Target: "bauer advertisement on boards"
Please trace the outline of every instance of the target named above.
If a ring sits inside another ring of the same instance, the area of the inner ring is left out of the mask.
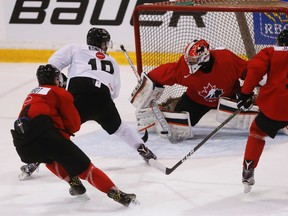
[[[147,3],[152,3],[161,2],[164,0],[70,0],[8,0],[0,0],[0,12],[4,18],[0,20],[1,27],[0,30],[0,44],[2,48],[29,48],[52,49],[60,47],[65,43],[77,42],[81,43],[86,36],[88,30],[93,26],[107,29],[112,36],[112,40],[115,45],[114,47],[119,47],[118,45],[123,44],[128,48],[134,48],[134,32],[132,20],[133,12],[135,6]]]
[[[114,49],[118,49],[121,43],[130,51],[134,50],[134,30],[132,21],[133,11],[135,6],[147,3],[163,2],[165,0],[32,0],[0,0],[0,12],[4,18],[0,19],[0,46],[3,48],[17,48],[56,49],[67,43],[82,43],[87,33],[88,29],[94,26],[107,29],[111,35],[114,46]],[[275,37],[283,28],[287,28],[287,18],[285,14],[277,13],[253,13],[254,24],[255,44],[275,44]],[[195,25],[200,28],[205,28],[205,26],[215,22],[207,12],[202,12],[196,19],[201,21],[202,26],[198,26],[196,20],[190,24]],[[205,39],[209,41],[215,37],[213,36],[224,32],[216,32],[212,35],[207,35]],[[225,24],[225,19],[221,20],[217,21]],[[157,18],[164,16],[168,14],[157,15]],[[144,28],[152,28],[149,25]],[[170,27],[177,28],[177,25]],[[226,29],[228,33],[231,29]]]

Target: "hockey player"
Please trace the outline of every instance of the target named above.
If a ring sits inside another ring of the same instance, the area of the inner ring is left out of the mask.
[[[152,159],[156,159],[156,155],[143,144],[143,141],[137,133],[129,128],[126,123],[123,122],[113,101],[113,99],[118,98],[120,87],[120,71],[119,66],[113,57],[109,56],[106,52],[111,44],[110,35],[105,29],[99,28],[92,28],[88,31],[87,38],[87,45],[82,45],[70,44],[58,50],[49,58],[48,62],[60,70],[61,70],[69,66],[68,73],[68,91],[73,95],[76,107],[80,115],[82,124],[89,120],[93,120],[99,123],[107,133],[116,135],[126,142],[130,146],[138,151],[141,156],[146,160]]]
[[[93,186],[106,194],[111,198],[125,206],[129,206],[130,203],[135,201],[137,195],[133,194],[127,194],[119,190],[107,175],[95,166],[93,164],[83,151],[78,148],[70,139],[71,135],[80,129],[80,117],[73,103],[73,97],[69,92],[59,86],[59,79],[60,71],[50,64],[45,65],[40,65],[36,74],[39,86],[32,90],[24,102],[19,116],[14,125],[14,130],[11,130],[13,138],[14,145],[19,156],[24,163],[46,163],[47,168],[61,179],[69,183],[70,187],[69,191],[71,195],[79,195],[84,194],[86,190],[79,178],[87,180]]]
[[[195,126],[206,113],[212,109],[216,109],[220,97],[224,97],[235,98],[235,93],[239,92],[240,88],[239,78],[244,79],[246,71],[247,62],[236,55],[227,49],[221,48],[210,50],[209,45],[205,40],[201,39],[199,40],[195,40],[188,44],[185,49],[183,55],[179,58],[178,62],[173,62],[164,64],[157,67],[148,73],[148,77],[157,85],[170,85],[179,84],[188,88],[177,103],[175,109],[170,111],[181,112],[185,111],[189,113],[191,126]]]
[[[279,130],[288,125],[288,56],[288,30],[282,30],[277,37],[277,45],[272,47],[264,48],[257,54],[253,58],[248,64],[248,72],[238,100],[238,108],[245,110],[249,109],[251,106],[252,91],[265,74],[267,74],[267,83],[261,88],[256,101],[260,111],[251,125],[244,155],[243,164],[242,182],[244,185],[244,193],[250,192],[251,188],[255,183],[254,176],[254,169],[256,168],[265,145],[265,137],[269,136],[269,137],[274,138]]]
[[[118,111],[113,101],[119,95],[120,87],[120,71],[119,66],[113,57],[107,54],[107,50],[112,43],[110,35],[105,29],[99,28],[91,28],[87,34],[87,44],[69,44],[58,50],[49,58],[48,63],[51,64],[61,71],[61,70],[69,66],[68,73],[68,91],[74,96],[74,103],[80,115],[82,124],[89,120],[93,120],[99,123],[108,134],[118,136],[130,146],[139,152],[145,161],[157,158],[155,154],[144,145],[143,141],[134,130],[130,129],[125,122],[122,121]],[[22,174],[29,176],[38,168],[39,164],[30,164],[21,166]]]

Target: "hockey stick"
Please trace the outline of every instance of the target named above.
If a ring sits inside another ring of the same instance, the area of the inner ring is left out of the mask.
[[[170,142],[172,143],[176,143],[178,141],[172,136],[172,132],[171,129],[166,120],[163,114],[159,108],[158,105],[155,100],[153,100],[150,106],[154,115],[158,121],[163,131],[161,131],[161,134],[165,134]]]
[[[231,120],[242,110],[238,109],[232,114],[223,122],[208,135],[197,145],[182,159],[176,163],[173,167],[170,168],[166,167],[158,162],[158,160],[151,160],[151,158],[148,162],[151,166],[159,170],[167,175],[171,174],[174,170],[187,160],[193,154],[204,144],[212,137],[222,128]]]
[[[134,73],[139,83],[140,81],[141,83],[141,79],[135,67],[128,54],[126,50],[123,45],[120,45],[120,47],[126,58]]]

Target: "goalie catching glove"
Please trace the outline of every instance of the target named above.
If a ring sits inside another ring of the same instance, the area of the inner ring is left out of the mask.
[[[150,105],[153,100],[156,101],[160,98],[164,90],[164,88],[165,87],[156,85],[148,76],[144,71],[141,75],[141,80],[137,85],[133,91],[130,98],[130,102],[134,105],[137,110],[144,109],[150,106]]]

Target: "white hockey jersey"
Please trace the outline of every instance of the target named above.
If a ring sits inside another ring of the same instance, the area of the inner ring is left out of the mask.
[[[119,66],[115,59],[107,54],[102,50],[96,47],[87,45],[73,44],[69,44],[58,50],[49,58],[48,63],[53,65],[61,71],[65,68],[69,66],[67,75],[69,83],[70,78],[79,77],[86,77],[98,80],[98,84],[100,82],[109,88],[111,95],[112,99],[116,99],[119,95],[120,87],[120,71]]]

